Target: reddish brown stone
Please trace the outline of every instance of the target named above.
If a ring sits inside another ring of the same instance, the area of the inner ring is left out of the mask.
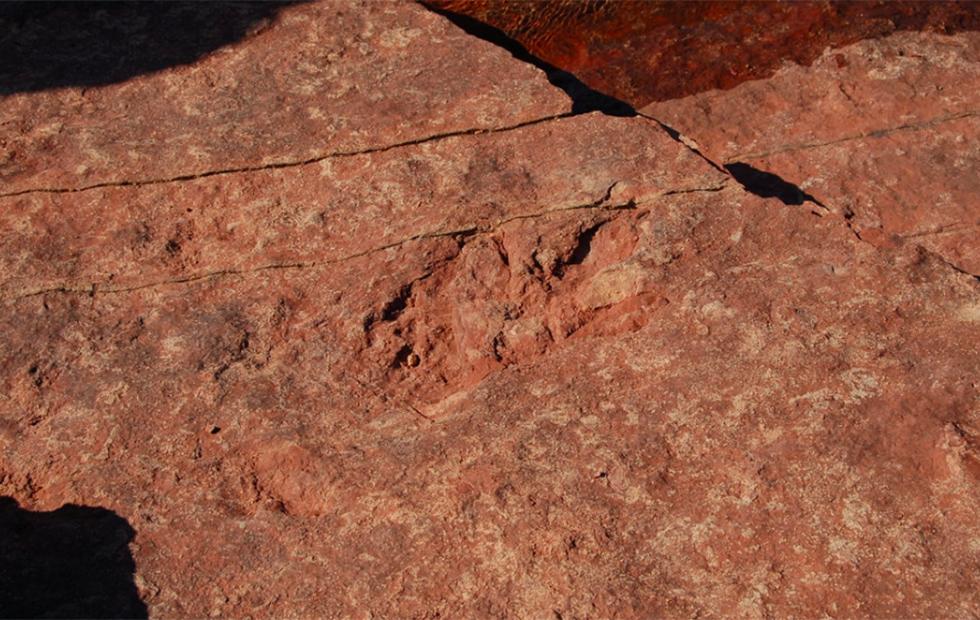
[[[443,136],[414,124],[412,145],[390,132],[401,122],[378,108],[364,113],[358,144],[385,147],[284,166],[266,164],[295,155],[286,144],[215,153],[184,169],[178,156],[198,137],[167,138],[181,117],[175,110],[155,116],[162,135],[137,157],[87,178],[66,150],[45,151],[15,131],[4,135],[16,161],[21,148],[67,192],[45,192],[31,173],[0,206],[0,492],[32,512],[73,503],[112,510],[131,526],[136,589],[152,617],[968,617],[980,613],[979,409],[980,283],[913,244],[875,245],[857,238],[846,221],[809,202],[793,206],[752,194],[646,117],[563,116],[568,101],[551,90],[544,76],[485,43],[458,34],[414,5],[369,4],[350,15],[371,15],[376,42],[408,23],[418,24],[420,42],[451,36],[471,65],[497,67],[486,81],[457,66],[435,75],[428,98],[463,84],[510,84],[545,107],[531,115],[505,110],[507,94],[453,100],[467,119],[491,119]],[[98,90],[98,98],[150,102],[168,80],[192,78],[202,63],[223,63],[297,43],[324,6],[285,9],[280,23],[197,64]],[[0,100],[2,114],[33,110],[28,122],[44,127],[57,102],[81,92],[69,89]],[[243,102],[238,132],[267,132],[264,102]],[[403,85],[414,71],[377,43],[365,44]],[[117,131],[110,112],[82,116],[95,137]],[[220,173],[144,181],[211,162]],[[361,91],[369,93],[377,74],[347,68]],[[96,179],[139,182],[82,189]],[[349,101],[325,107],[342,117]],[[250,170],[225,171],[230,160]]]
[[[980,174],[980,97],[980,33],[962,33],[954,37],[925,33],[902,33],[827,52],[810,67],[789,65],[769,80],[747,83],[728,91],[713,91],[674,101],[658,103],[643,109],[697,142],[705,154],[722,164],[740,163],[778,175],[824,203],[830,209],[851,219],[854,230],[874,243],[912,242],[928,248],[963,270],[980,275]]]
[[[700,160],[684,146],[674,143],[665,158],[650,161],[647,171],[634,171],[635,162],[648,160],[650,135],[662,140],[664,133],[651,122],[640,123],[642,130],[613,144],[602,144],[602,135],[623,130],[624,121],[603,117],[558,119],[513,131],[459,136],[355,156],[336,156],[305,165],[261,169],[247,173],[210,175],[181,181],[104,187],[65,193],[36,191],[5,198],[0,220],[7,229],[24,231],[0,240],[3,294],[18,297],[53,289],[116,290],[179,278],[205,278],[215,274],[338,262],[372,249],[376,250],[435,235],[472,234],[476,229],[541,211],[571,209],[609,199],[620,206],[630,198],[715,186],[726,177],[712,169],[687,172],[677,166]],[[554,152],[564,153],[561,166],[554,164]]]
[[[731,88],[745,81],[769,77],[786,62],[808,65],[828,49],[899,31],[920,30],[948,33],[980,29],[980,10],[975,2],[883,1],[808,1],[712,0],[693,2],[645,0],[540,0],[513,2],[506,0],[423,0],[426,5],[477,20],[500,30],[542,60],[575,75],[592,88],[629,102],[638,108],[652,102],[677,98],[709,90]]]
[[[567,98],[540,79],[538,70],[514,62],[490,44],[469,37],[438,16],[410,5],[366,1],[313,4],[282,9],[273,23],[247,37],[238,45],[221,48],[190,67],[175,67],[139,77],[112,88],[65,88],[37,96],[25,93],[5,97],[0,116],[0,182],[2,195],[39,189],[68,190],[106,184],[132,184],[320,159],[336,154],[375,150],[436,135],[501,128],[566,113],[570,107]],[[466,80],[446,80],[446,75],[467,76]],[[72,163],[52,167],[51,161]]]

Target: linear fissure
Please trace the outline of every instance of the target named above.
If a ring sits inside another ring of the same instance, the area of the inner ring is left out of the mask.
[[[931,128],[952,121],[980,116],[980,111],[968,111],[941,116],[918,123],[909,123],[881,129],[872,130],[832,140],[825,141],[785,145],[764,151],[734,155],[729,159],[733,162],[742,160],[762,158],[777,154],[824,147],[857,140],[871,138],[880,138],[900,132]]]
[[[129,286],[112,287],[106,282],[92,282],[79,285],[68,284],[30,291],[11,297],[9,301],[18,301],[22,299],[52,293],[97,295],[127,293],[149,288],[194,282],[224,277],[241,276],[275,270],[299,270],[332,266],[398,247],[416,241],[446,237],[470,236],[492,234],[501,227],[515,221],[535,219],[567,211],[584,210],[619,211],[637,209],[639,204],[633,200],[615,204],[608,204],[614,189],[619,183],[615,182],[608,186],[601,198],[589,203],[554,208],[531,213],[514,215],[484,226],[474,224],[448,229],[422,232],[398,240],[341,257],[311,261],[297,261],[263,265],[247,269],[224,269],[203,273],[193,274]],[[702,188],[689,188],[677,190],[664,190],[657,197],[700,191],[713,192],[723,189],[724,184]]]
[[[75,193],[105,188],[128,187],[138,187],[192,181],[212,177],[298,167],[315,164],[331,159],[351,157],[371,154],[464,136],[503,133],[570,117],[573,113],[569,112],[530,120],[506,126],[493,128],[480,128],[452,131],[386,145],[355,150],[338,151],[299,160],[276,162],[258,165],[234,167],[153,179],[107,181],[71,188],[33,188],[4,193],[0,193],[0,198],[9,198],[32,194],[60,194]]]

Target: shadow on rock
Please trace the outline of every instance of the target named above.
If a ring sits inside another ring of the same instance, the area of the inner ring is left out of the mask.
[[[570,72],[558,68],[533,55],[519,42],[494,26],[463,14],[441,9],[438,2],[427,0],[421,0],[422,5],[447,19],[466,33],[494,44],[510,52],[516,59],[530,64],[542,70],[551,84],[566,93],[572,101],[572,113],[578,114],[596,111],[613,116],[631,117],[636,115],[635,109],[627,103],[589,87]]]
[[[139,75],[193,62],[207,53],[265,29],[280,9],[293,2],[229,3],[225,2],[16,2],[0,4],[0,94],[7,95],[15,93],[70,86],[98,86],[122,81]]]
[[[147,618],[147,608],[139,598],[133,579],[135,564],[127,546],[135,534],[125,519],[107,509],[68,504],[52,512],[32,512],[20,508],[13,498],[0,496],[0,618]]]
[[[729,89],[745,81],[768,78],[787,62],[809,65],[829,48],[838,48],[864,39],[886,36],[897,31],[928,31],[948,34],[980,28],[980,4],[975,0],[936,1],[932,0],[803,0],[788,2],[776,0],[704,0],[692,3],[664,0],[538,0],[531,2],[500,0],[422,0],[423,4],[462,25],[462,18],[493,27],[500,35],[486,40],[498,43],[501,34],[543,63],[574,75],[574,79],[594,92],[605,93],[605,101],[620,100],[640,110],[651,102],[679,98],[714,89]]]
[[[787,181],[775,174],[763,171],[743,162],[734,162],[723,166],[732,176],[738,182],[749,192],[764,198],[776,198],[787,205],[801,205],[805,202],[811,202],[820,206],[824,206],[815,198],[804,191],[798,186]]]

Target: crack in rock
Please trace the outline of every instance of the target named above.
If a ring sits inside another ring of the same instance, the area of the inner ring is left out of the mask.
[[[525,121],[511,125],[499,127],[458,130],[400,142],[392,144],[356,150],[333,152],[301,160],[277,162],[252,166],[246,166],[178,175],[173,177],[154,179],[108,181],[72,188],[33,188],[0,194],[0,198],[8,198],[31,194],[59,194],[74,193],[109,187],[137,187],[182,182],[217,176],[299,167],[319,163],[325,160],[371,154],[463,136],[503,133],[570,117],[574,114],[569,112]]]
[[[736,181],[747,191],[763,198],[776,198],[786,205],[800,205],[809,202],[819,207],[820,211],[812,210],[813,214],[821,217],[830,212],[834,212],[825,202],[806,192],[797,185],[788,182],[774,174],[757,169],[741,160],[762,158],[769,155],[821,147],[866,138],[880,138],[897,132],[930,128],[951,121],[978,116],[980,112],[971,111],[942,116],[922,122],[906,124],[872,131],[831,141],[788,146],[752,154],[734,156],[730,162],[721,167],[700,151],[696,143],[656,118],[642,113],[637,115],[656,123],[673,139],[685,146],[708,163]],[[937,230],[911,234],[901,235],[904,239],[950,234],[975,229],[976,225],[975,226],[943,227]],[[874,247],[879,247],[863,237],[848,213],[837,211],[841,219],[855,238]],[[974,274],[955,265],[930,251],[944,264],[960,273],[980,279],[980,275]],[[916,244],[920,248],[929,251],[926,247]]]
[[[299,270],[333,266],[383,251],[396,248],[414,241],[440,238],[492,234],[500,227],[516,221],[531,220],[566,211],[588,211],[592,210],[611,211],[636,209],[639,205],[633,201],[617,204],[608,204],[615,187],[619,184],[618,180],[609,186],[597,201],[579,205],[561,207],[530,213],[514,215],[483,226],[474,224],[446,230],[427,231],[338,258],[269,264],[246,269],[224,269],[120,287],[112,287],[109,282],[96,282],[68,284],[23,292],[8,297],[3,301],[14,302],[27,298],[51,293],[97,295],[127,293],[155,287],[191,283],[204,280],[237,276],[245,276],[275,270]],[[678,194],[700,192],[719,192],[727,185],[724,181],[715,186],[676,189],[663,191],[652,200]]]
[[[961,234],[967,231],[980,229],[980,224],[975,224],[971,225],[965,224],[960,225],[952,224],[954,225],[942,226],[933,230],[915,232],[899,235],[903,238],[908,239],[935,236],[940,236]]]
[[[820,211],[812,210],[813,215],[821,216],[830,211],[826,204],[797,186],[774,175],[757,169],[743,162],[776,154],[822,147],[867,138],[880,138],[899,132],[923,129],[960,119],[979,116],[980,111],[966,111],[943,115],[925,121],[872,130],[833,140],[782,146],[765,151],[734,155],[729,163],[721,165],[702,153],[697,143],[662,121],[606,94],[588,89],[593,94],[605,100],[624,105],[615,107],[615,115],[635,116],[655,123],[673,140],[682,145],[717,170],[736,180],[748,191],[763,198],[776,198],[788,205],[798,205],[809,202],[819,207]],[[444,17],[450,17],[453,22],[470,34],[489,41],[510,51],[517,59],[535,66],[550,74],[561,70],[544,62],[531,54],[518,42],[497,29],[463,16],[463,20],[453,18],[453,14],[424,4]],[[867,243],[849,217],[845,214],[843,218],[845,224],[858,240]],[[588,109],[610,114],[614,113],[600,106]],[[946,264],[963,273],[969,273],[943,260]],[[574,82],[581,83],[573,74],[567,74]],[[943,232],[914,235],[905,235],[906,238]]]
[[[868,138],[881,138],[898,132],[919,130],[934,127],[949,122],[965,118],[970,118],[980,116],[980,111],[967,111],[942,116],[916,123],[909,123],[881,129],[872,130],[832,140],[816,142],[785,145],[764,151],[732,155],[730,159],[734,162],[767,157],[771,155],[823,147]]]

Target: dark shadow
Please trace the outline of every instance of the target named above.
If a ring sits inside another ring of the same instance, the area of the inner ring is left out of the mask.
[[[51,512],[33,512],[21,509],[11,497],[0,497],[0,618],[147,618],[147,608],[139,597],[133,581],[135,563],[127,547],[135,533],[126,520],[111,511],[102,508],[68,505]]]
[[[71,86],[99,86],[126,80],[135,76],[193,62],[216,49],[264,29],[280,9],[291,2],[8,2],[0,3],[0,95]]]
[[[728,163],[723,166],[748,192],[764,198],[776,198],[788,205],[801,205],[805,202],[811,202],[820,206],[824,206],[818,200],[795,185],[786,181],[777,175],[757,169],[743,162]]]
[[[556,67],[531,54],[523,45],[497,28],[468,16],[431,5],[423,0],[422,4],[432,11],[444,17],[467,33],[496,45],[510,52],[516,59],[530,64],[544,71],[550,83],[567,94],[572,102],[572,113],[577,114],[597,111],[613,116],[631,117],[636,115],[634,108],[624,101],[593,89],[585,84],[574,75]]]

